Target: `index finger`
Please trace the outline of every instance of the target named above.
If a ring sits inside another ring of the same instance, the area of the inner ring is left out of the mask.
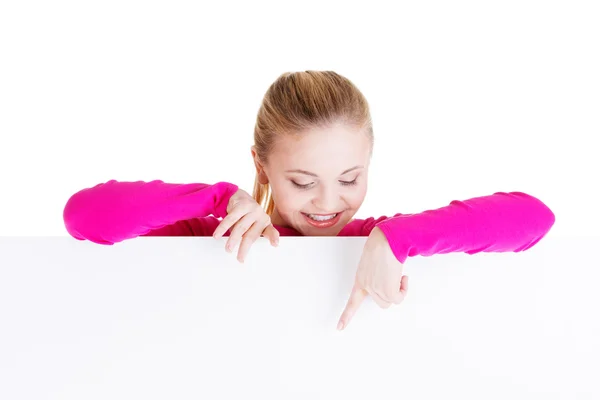
[[[215,229],[213,233],[213,237],[217,239],[221,238],[225,233],[229,229],[238,221],[247,214],[247,210],[238,207],[234,209],[221,220],[219,224]]]
[[[344,310],[340,318],[338,325],[338,330],[343,330],[347,326],[359,307],[363,300],[367,297],[368,293],[365,289],[361,288],[356,284],[355,284],[352,290],[350,297]]]

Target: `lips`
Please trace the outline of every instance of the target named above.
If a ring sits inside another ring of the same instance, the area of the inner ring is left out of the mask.
[[[341,218],[341,216],[343,212],[338,212],[336,216],[333,218],[323,221],[318,221],[313,219],[308,216],[308,214],[302,213],[304,217],[308,224],[315,227],[320,228],[328,228],[333,226],[337,224]],[[313,215],[332,215],[330,214],[310,214]]]

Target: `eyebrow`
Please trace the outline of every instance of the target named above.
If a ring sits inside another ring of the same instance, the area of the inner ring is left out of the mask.
[[[288,170],[284,172],[291,173],[299,173],[315,177],[318,177],[318,175],[314,173],[304,170],[298,169],[294,169],[296,170]],[[363,166],[359,165],[348,169],[342,172],[340,175],[343,175],[356,169],[363,168]]]

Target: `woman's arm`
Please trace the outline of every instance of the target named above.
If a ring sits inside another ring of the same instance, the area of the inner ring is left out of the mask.
[[[86,239],[99,244],[111,244],[139,236],[162,232],[174,236],[195,234],[194,229],[201,228],[202,217],[213,216],[223,218],[226,214],[226,209],[229,199],[239,188],[235,185],[224,181],[212,185],[199,183],[182,184],[166,183],[159,180],[150,181],[122,182],[111,180],[90,188],[84,189],[71,196],[65,205],[63,216],[66,229],[74,238],[82,240]],[[195,223],[185,222],[193,219],[198,219]]]
[[[367,236],[375,226],[379,227],[385,235],[395,256],[403,264],[407,258],[418,255],[425,256],[455,252],[464,252],[470,254],[481,252],[517,252],[527,250],[536,244],[549,232],[555,221],[555,215],[541,200],[522,192],[497,192],[492,195],[477,197],[462,201],[454,200],[444,207],[415,214],[397,214],[392,217],[370,218],[355,224],[354,229],[360,228],[362,236]]]

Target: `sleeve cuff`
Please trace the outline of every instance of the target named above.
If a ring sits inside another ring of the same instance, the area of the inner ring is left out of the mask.
[[[232,195],[236,193],[238,189],[239,189],[237,185],[227,182],[219,182],[213,185],[215,192],[215,209],[216,217],[223,218],[227,215],[227,206]]]

